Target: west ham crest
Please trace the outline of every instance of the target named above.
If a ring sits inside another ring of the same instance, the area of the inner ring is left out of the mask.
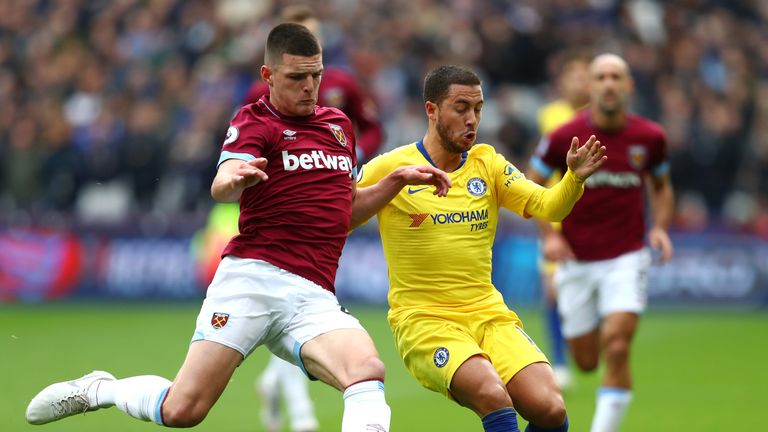
[[[641,145],[630,145],[628,148],[628,153],[629,163],[631,167],[637,170],[640,170],[644,168],[647,160],[647,152],[645,147]]]
[[[335,124],[328,123],[329,126],[338,142],[343,146],[347,146],[347,140],[344,132],[342,128],[339,126]]]
[[[229,314],[225,313],[222,313],[214,312],[211,320],[211,324],[214,328],[218,329],[224,327],[227,323],[229,318]]]

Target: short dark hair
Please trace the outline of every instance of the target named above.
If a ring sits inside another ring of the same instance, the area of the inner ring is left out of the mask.
[[[481,81],[478,75],[473,71],[467,67],[454,65],[444,65],[430,71],[427,75],[424,82],[423,96],[425,102],[429,101],[438,104],[447,96],[450,86],[454,84],[465,85],[481,85]]]
[[[314,56],[321,53],[321,49],[316,37],[304,26],[296,23],[283,23],[274,27],[270,32],[267,39],[264,63],[270,66],[281,65],[283,54],[287,54],[307,57]]]

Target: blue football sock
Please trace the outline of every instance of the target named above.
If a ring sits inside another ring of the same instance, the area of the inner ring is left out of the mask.
[[[525,430],[525,432],[564,432],[568,431],[569,425],[568,418],[566,415],[565,421],[562,425],[554,428],[543,428],[530,423],[528,425]]]
[[[482,418],[482,422],[485,432],[520,432],[517,423],[516,411],[511,408],[505,408],[498,410],[491,413]]]
[[[547,304],[547,318],[552,354],[553,365],[558,366],[566,366],[566,344],[561,331],[561,323],[557,308],[557,304]]]

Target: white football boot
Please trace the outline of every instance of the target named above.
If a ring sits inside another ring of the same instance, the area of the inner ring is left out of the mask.
[[[69,416],[99,409],[95,400],[91,400],[95,395],[88,395],[89,390],[93,385],[102,380],[113,381],[117,380],[114,376],[104,371],[95,371],[80,378],[74,380],[52,384],[41,391],[32,399],[27,408],[26,419],[31,424],[40,425],[61,419]]]
[[[552,367],[555,375],[556,381],[560,387],[562,391],[569,390],[573,387],[574,381],[571,373],[568,366],[559,365]]]

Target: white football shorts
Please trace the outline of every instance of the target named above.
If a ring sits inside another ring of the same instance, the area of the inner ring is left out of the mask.
[[[647,274],[651,261],[651,256],[647,247],[639,250],[626,253],[615,258],[596,261],[567,261],[559,263],[554,278],[557,290],[558,308],[561,319],[562,332],[565,338],[571,338],[585,334],[597,328],[602,318],[611,313],[630,312],[641,314],[645,311],[647,303]]]
[[[363,329],[359,321],[342,308],[333,294],[313,282],[261,260],[225,256],[221,262],[209,287],[196,323],[196,328],[192,341],[204,340],[213,341],[237,350],[246,358],[257,346],[264,345],[276,355],[300,367],[306,372],[300,358],[300,348],[306,342],[322,334],[339,329]]]

